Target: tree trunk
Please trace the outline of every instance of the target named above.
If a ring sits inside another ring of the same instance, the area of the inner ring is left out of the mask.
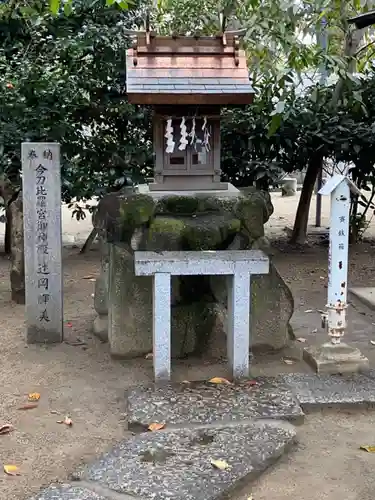
[[[305,244],[307,235],[307,229],[310,205],[313,192],[319,171],[322,167],[323,161],[323,157],[320,155],[314,155],[309,162],[304,180],[299,202],[292,234],[290,239],[290,243],[295,244]]]
[[[5,232],[4,245],[4,252],[7,256],[11,254],[11,243],[12,223],[12,214],[10,209],[9,206],[6,210]]]
[[[94,227],[90,233],[83,246],[80,251],[80,254],[83,254],[90,250],[91,247],[97,236],[98,232],[98,230]]]
[[[25,304],[25,280],[24,257],[24,242],[23,219],[23,213],[22,192],[19,193],[15,201],[10,204],[9,209],[11,212],[11,218],[12,222],[11,227],[11,271],[10,275],[12,300],[19,304]]]

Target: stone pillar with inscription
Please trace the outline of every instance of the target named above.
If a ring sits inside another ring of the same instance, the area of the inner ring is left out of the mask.
[[[25,284],[26,330],[27,343],[57,343],[63,341],[63,303],[62,258],[61,202],[60,146],[56,143],[22,143],[22,183],[24,223]]]

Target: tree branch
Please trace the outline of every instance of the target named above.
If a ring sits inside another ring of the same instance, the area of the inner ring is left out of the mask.
[[[354,73],[356,65],[356,60],[354,56],[361,41],[366,31],[366,28],[362,29],[349,31],[345,37],[344,56],[349,58],[349,62],[347,70],[348,73]],[[341,97],[344,86],[344,78],[339,78],[335,88],[331,102],[331,107],[336,107]]]
[[[364,46],[359,49],[354,55],[355,58],[357,58],[361,52],[362,52],[371,46],[375,44],[375,40],[374,40],[370,42]]]
[[[374,57],[375,51],[374,49],[368,56],[369,61],[372,57],[373,55]]]

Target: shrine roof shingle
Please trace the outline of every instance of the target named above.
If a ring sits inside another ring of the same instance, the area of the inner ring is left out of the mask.
[[[127,74],[126,89],[130,102],[142,104],[194,104],[198,103],[215,104],[246,104],[251,103],[254,92],[249,79],[245,53],[240,50],[235,51],[232,47],[222,47],[216,38],[206,39],[203,44],[193,37],[188,37],[179,42],[169,37],[156,37],[153,45],[139,44],[139,36],[137,48],[127,50]]]

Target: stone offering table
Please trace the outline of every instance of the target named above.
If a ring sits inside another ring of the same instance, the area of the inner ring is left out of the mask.
[[[100,203],[94,219],[94,224],[101,238],[102,254],[101,275],[96,283],[95,306],[98,315],[94,323],[94,331],[103,340],[109,340],[111,354],[115,357],[132,357],[144,355],[152,351],[152,276],[135,276],[134,263],[134,252],[138,250],[159,252],[167,251],[235,250],[266,249],[263,226],[273,211],[269,195],[251,188],[244,193],[233,188],[225,192],[168,193],[148,192],[141,186],[146,192],[131,190],[106,196]],[[226,355],[227,298],[225,276],[173,276],[171,294],[172,357],[183,357],[191,353],[221,357]],[[293,311],[293,301],[290,291],[271,262],[269,275],[252,277],[250,325],[252,333],[251,340],[252,349],[281,349],[289,342],[289,321]]]
[[[227,332],[227,356],[233,378],[243,378],[249,376],[249,351],[250,343],[249,338],[251,309],[250,311],[251,280],[253,275],[267,274],[269,270],[269,259],[261,250],[239,251],[232,250],[228,251],[206,251],[150,252],[135,252],[135,276],[153,276],[153,360],[155,381],[170,380],[171,372],[171,330],[170,326],[171,292],[171,276],[226,276],[228,301],[227,306],[228,317]]]

